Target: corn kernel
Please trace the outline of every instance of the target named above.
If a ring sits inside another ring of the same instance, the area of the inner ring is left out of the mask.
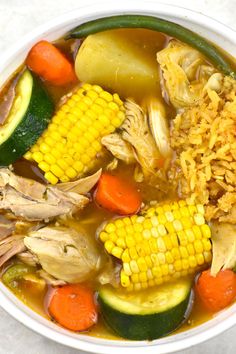
[[[195,258],[196,256],[196,260],[198,264],[199,265],[205,264],[204,263],[204,256],[201,254],[196,254]]]
[[[205,224],[203,225],[200,226],[200,227],[202,234],[204,238],[211,238],[211,230],[209,226]]]
[[[194,256],[190,255],[192,256],[189,256],[189,264],[191,268],[196,268],[197,266],[197,262]]]
[[[166,211],[165,214],[166,220],[169,222],[173,222],[174,220],[174,216],[172,212],[170,211]]]
[[[186,247],[189,255],[195,255],[195,253],[196,253],[194,248],[192,244],[187,244],[187,246]]]
[[[178,238],[176,233],[171,233],[169,236],[173,247],[178,247],[179,245]]]
[[[137,259],[137,264],[140,271],[147,271],[147,266],[144,258],[142,257],[141,257]]]
[[[172,255],[175,260],[179,260],[180,258],[180,253],[178,248],[173,248],[171,251]]]
[[[166,254],[166,260],[168,264],[172,264],[174,261],[174,259],[170,251],[167,251]]]
[[[58,182],[58,178],[54,176],[55,175],[50,172],[46,172],[45,174],[45,178],[52,184],[54,185]]]
[[[112,241],[108,240],[107,240],[104,245],[104,246],[108,253],[111,253],[113,248],[115,247],[114,243]]]
[[[188,253],[186,247],[180,246],[179,249],[180,253],[182,258],[188,258]]]
[[[99,236],[100,240],[103,242],[107,241],[109,238],[109,234],[108,236],[107,232],[102,231]]]
[[[131,281],[134,283],[138,283],[139,281],[139,274],[135,274],[137,273],[131,275]]]
[[[193,225],[192,229],[195,236],[195,239],[201,239],[202,237],[202,235],[200,227],[196,225]]]
[[[151,220],[152,225],[155,227],[158,225],[159,225],[158,217],[155,215],[153,216],[152,216],[150,220]]]
[[[130,282],[129,275],[128,277],[122,269],[120,274],[121,284],[122,286],[128,288],[126,287],[130,286]]]
[[[37,151],[38,152],[34,152],[32,155],[32,158],[38,163],[42,162],[44,158],[44,156],[41,152]]]
[[[193,244],[196,252],[197,253],[202,253],[203,251],[203,246],[201,241],[200,240],[196,240],[196,242],[195,240]]]
[[[165,225],[158,225],[157,227],[158,233],[161,235],[159,236],[163,236],[167,234],[167,232],[164,226]]]
[[[115,232],[116,230],[116,226],[112,223],[108,223],[105,228],[105,232],[106,231],[109,233]]]
[[[201,214],[198,213],[193,216],[193,217],[196,224],[196,225],[201,226],[199,225],[204,225],[205,221],[204,216]]]
[[[77,176],[77,172],[71,167],[69,167],[65,172],[67,176],[73,179],[74,178]]]
[[[175,231],[179,231],[183,230],[183,228],[182,224],[180,220],[174,220],[173,222],[173,226],[175,230]]]
[[[136,243],[134,238],[131,236],[126,236],[125,239],[126,244],[128,248],[135,246]]]
[[[168,233],[172,234],[175,233],[175,229],[173,225],[173,222],[166,222],[165,227],[167,229]]]
[[[50,170],[50,165],[49,165],[45,162],[43,161],[38,164],[38,165],[41,170],[45,172],[49,172]]]
[[[187,236],[186,235],[185,231],[178,231],[177,234],[180,245],[185,246],[188,244]]]
[[[125,249],[122,255],[122,261],[124,262],[128,262],[126,263],[130,262],[131,259],[129,254],[129,250],[127,249]]]
[[[181,260],[176,260],[174,263],[175,270],[177,271],[181,271],[182,269],[182,264]]]
[[[155,266],[154,268],[153,266],[152,272],[155,278],[159,278],[162,277],[162,271],[160,266]]]
[[[204,250],[205,251],[210,251],[212,247],[211,243],[209,239],[204,239],[203,237],[202,242]]]
[[[147,282],[148,278],[147,280],[147,276],[146,272],[140,272],[139,275],[139,280],[141,283],[146,282]]]
[[[158,258],[160,264],[165,264],[166,260],[165,254],[163,253],[159,253],[157,254]]]
[[[208,251],[204,251],[203,253],[205,261],[208,263],[210,263],[212,259],[212,253]]]
[[[155,279],[154,281],[156,285],[160,285],[164,282],[163,281],[162,277]]]
[[[130,257],[135,260],[136,259],[138,258],[138,255],[135,247],[131,247],[129,250]]]
[[[166,246],[164,242],[162,237],[158,237],[157,240],[157,244],[159,252],[165,252],[166,250]]]
[[[117,246],[122,248],[123,249],[127,248],[126,247],[126,244],[124,239],[123,238],[119,238],[116,240],[116,244]]]
[[[195,236],[192,230],[190,229],[186,230],[185,229],[185,233],[187,237],[189,243],[190,243],[194,242],[195,238]]]
[[[140,271],[137,263],[136,260],[131,260],[130,263],[130,268],[133,274],[134,273],[139,273]]]
[[[164,265],[161,265],[162,276],[170,274],[169,273],[169,268],[167,264],[162,264]]]

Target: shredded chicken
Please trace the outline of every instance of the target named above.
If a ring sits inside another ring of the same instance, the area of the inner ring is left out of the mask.
[[[2,209],[11,210],[13,214],[28,220],[44,220],[66,214],[72,213],[84,207],[89,202],[89,198],[72,191],[64,191],[52,186],[47,186],[35,181],[17,176],[8,169],[0,169],[0,208]]]
[[[127,100],[125,104],[126,112],[126,118],[124,122],[121,127],[123,131],[122,135],[123,139],[133,146],[135,153],[136,157],[143,169],[144,175],[155,174],[158,169],[159,169],[160,165],[159,166],[161,156],[159,151],[156,145],[153,137],[150,131],[146,114],[143,111],[140,106],[131,100]]]

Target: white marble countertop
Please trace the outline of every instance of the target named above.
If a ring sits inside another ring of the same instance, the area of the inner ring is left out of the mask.
[[[38,25],[62,13],[76,8],[81,4],[86,4],[94,2],[96,0],[0,0],[0,22],[1,26],[0,37],[0,54],[9,46]],[[0,354],[21,354],[25,353],[30,354],[79,354],[80,352],[55,343],[41,336],[26,328],[11,317],[0,308]],[[196,10],[213,17],[230,26],[236,29],[236,0],[161,0],[162,3],[170,3]],[[234,328],[209,341],[187,350],[183,351],[182,354],[196,354],[200,353],[209,354],[232,354],[236,352],[236,325]]]

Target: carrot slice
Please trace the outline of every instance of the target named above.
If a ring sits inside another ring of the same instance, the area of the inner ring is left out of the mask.
[[[72,63],[52,44],[44,40],[42,40],[33,46],[28,55],[26,61],[27,66],[34,72],[45,80],[49,82],[54,85],[65,85],[76,81],[76,77]]]
[[[94,301],[94,295],[92,290],[80,284],[74,284],[70,285],[66,285],[57,289],[54,294],[49,305],[49,312],[52,317],[61,325],[66,328],[75,331],[82,331],[86,330],[92,326],[97,322],[97,310],[96,305]]]
[[[196,286],[196,290],[199,297],[205,307],[209,310],[215,312],[220,310],[224,308],[232,303],[236,297],[236,274],[231,270],[223,270],[218,273],[215,277],[210,274],[210,268],[209,270],[203,271],[199,277]]]
[[[95,199],[98,204],[108,210],[122,215],[127,215],[136,213],[140,209],[141,203],[141,198],[139,193],[133,185],[119,177],[107,173],[103,173],[99,180],[97,189],[95,193]]]

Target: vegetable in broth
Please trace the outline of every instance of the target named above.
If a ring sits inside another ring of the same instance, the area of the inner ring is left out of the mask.
[[[236,218],[235,214],[236,202],[236,140],[235,132],[236,98],[235,63],[205,39],[179,25],[154,17],[135,15],[126,15],[100,19],[81,25],[53,43],[41,40],[30,49],[25,61],[0,93],[0,145],[2,166],[0,170],[0,261],[2,282],[22,301],[46,318],[69,330],[109,339],[153,340],[207,321],[215,313],[232,304],[236,298]]]

